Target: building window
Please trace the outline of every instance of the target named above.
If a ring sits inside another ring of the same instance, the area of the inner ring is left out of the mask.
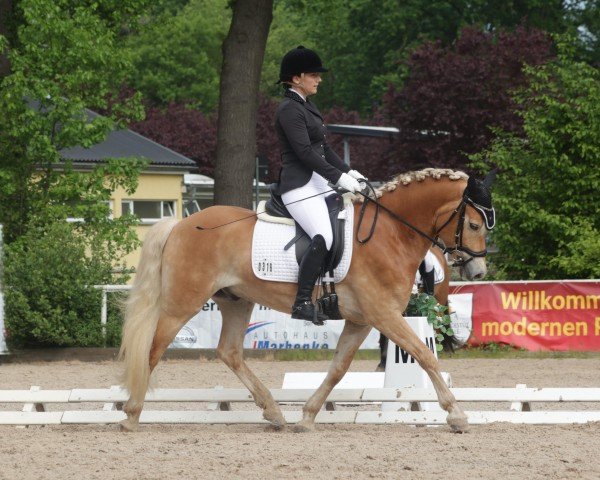
[[[114,204],[112,200],[108,201],[101,202],[108,205],[109,211],[108,217],[109,219],[113,219],[114,208]],[[66,221],[70,223],[84,223],[85,219],[82,217],[67,217]],[[73,205],[76,203],[72,202],[71,204]]]
[[[197,200],[186,200],[188,201],[184,201],[184,213],[183,211],[184,217],[192,216],[191,215],[200,211],[201,211],[201,208]]]
[[[157,200],[153,201],[143,200],[123,200],[121,205],[122,207],[122,215],[126,215],[128,214],[137,216],[143,224],[154,223],[162,218],[175,217],[175,201],[164,201]]]

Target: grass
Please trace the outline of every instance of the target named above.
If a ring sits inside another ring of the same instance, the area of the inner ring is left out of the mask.
[[[475,347],[463,348],[453,353],[448,353],[442,352],[438,357],[445,359],[509,358],[514,359],[536,359],[559,358],[569,358],[600,359],[600,352],[568,351],[529,351],[512,347],[507,345],[488,345],[485,347]]]
[[[442,352],[438,355],[440,359],[467,359],[490,358],[495,359],[499,358],[524,359],[569,358],[600,359],[600,352],[587,352],[569,351],[565,352],[551,351],[528,351],[519,349],[506,345],[489,344],[484,347],[474,347],[462,348],[452,353]],[[307,361],[332,360],[335,350],[310,350],[292,349],[290,350],[271,350],[267,352],[263,351],[261,357],[267,360],[290,361]],[[379,361],[380,355],[379,350],[359,350],[353,359],[358,360],[366,360]]]

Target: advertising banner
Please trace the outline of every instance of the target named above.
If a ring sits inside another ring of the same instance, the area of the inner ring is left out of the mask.
[[[307,321],[291,319],[290,315],[275,311],[256,304],[244,340],[244,348],[249,349],[335,349],[344,324],[343,320],[328,320],[324,326],[317,326]],[[213,349],[217,347],[222,325],[221,315],[217,304],[210,299],[204,306],[201,312],[190,320],[180,331],[170,346],[172,348],[192,348]],[[379,349],[379,333],[373,329],[360,347],[366,349]]]
[[[451,284],[451,306],[456,295],[471,294],[471,334],[468,341],[472,346],[494,342],[508,344],[529,350],[551,350],[600,351],[600,281],[564,281],[513,282],[486,282],[462,284]],[[468,329],[468,318],[465,314],[462,323]],[[464,306],[459,312],[465,313]]]

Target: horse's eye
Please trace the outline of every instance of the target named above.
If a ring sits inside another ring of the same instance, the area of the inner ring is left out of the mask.
[[[472,230],[477,231],[480,229],[480,225],[471,222],[470,221],[469,226]]]

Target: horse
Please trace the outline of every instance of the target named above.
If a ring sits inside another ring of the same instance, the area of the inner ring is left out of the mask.
[[[444,169],[427,169],[400,175],[377,189],[377,200],[353,203],[356,214],[364,206],[362,227],[357,226],[359,214],[355,216],[352,260],[346,278],[337,284],[340,311],[346,321],[324,381],[304,405],[302,419],[291,428],[296,431],[310,431],[315,429],[315,418],[331,391],[347,371],[356,352],[373,326],[410,354],[428,374],[436,391],[440,406],[447,412],[447,422],[453,431],[462,432],[468,429],[467,418],[444,381],[436,357],[414,333],[402,315],[409,299],[416,270],[432,243],[449,245],[452,257],[463,262],[468,279],[480,279],[486,274],[486,236],[489,226],[482,209],[470,198],[488,190],[482,182],[461,172]],[[256,405],[263,410],[263,418],[277,428],[284,428],[286,424],[282,411],[270,392],[249,368],[243,357],[243,340],[255,302],[287,314],[294,299],[296,283],[262,281],[254,275],[251,262],[252,235],[257,216],[247,209],[228,206],[213,206],[181,220],[165,219],[152,226],[145,239],[135,280],[125,306],[125,317],[119,358],[123,361],[124,369],[121,380],[130,395],[123,409],[127,416],[121,423],[121,430],[132,431],[139,427],[139,420],[152,371],[179,330],[211,297],[218,305],[222,315],[222,329],[216,353],[250,391]],[[358,239],[376,219],[376,224],[369,242]]]
[[[418,290],[434,296],[438,303],[443,306],[448,307],[449,285],[451,273],[449,265],[442,250],[438,248],[431,248],[429,251],[437,260],[443,271],[444,276],[442,281],[434,284],[432,279],[433,286],[427,285],[422,281],[418,286],[415,280],[415,285]],[[388,339],[385,335],[381,334],[379,342],[380,348],[380,361],[375,371],[385,371],[387,357]],[[453,352],[457,344],[456,340],[454,336],[443,333],[444,338],[441,343],[445,351]]]

